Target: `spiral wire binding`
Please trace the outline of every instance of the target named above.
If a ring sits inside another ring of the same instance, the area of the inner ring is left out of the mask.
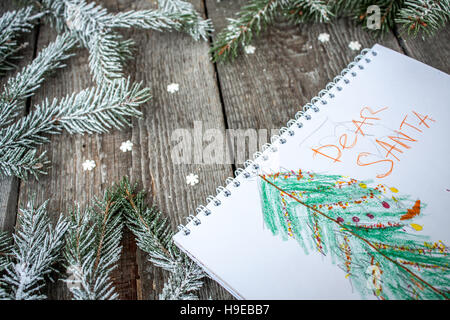
[[[338,82],[343,80],[344,84],[349,84],[351,81],[348,76],[349,75],[353,78],[357,77],[357,72],[353,69],[356,65],[359,70],[365,70],[364,66],[359,63],[363,58],[365,63],[371,63],[371,58],[367,55],[370,51],[373,57],[377,56],[377,52],[367,47],[361,51],[348,66],[341,71],[340,75],[337,76],[330,82],[308,103],[299,111],[294,116],[294,118],[289,120],[285,127],[280,128],[279,135],[273,135],[270,139],[271,143],[267,143],[262,146],[262,152],[255,152],[253,155],[253,160],[247,160],[244,164],[244,168],[238,168],[235,172],[235,178],[229,177],[225,180],[226,186],[232,185],[233,188],[238,188],[241,183],[238,178],[241,176],[245,179],[250,177],[252,172],[258,171],[259,167],[258,160],[261,159],[264,161],[268,160],[268,156],[266,155],[266,151],[273,152],[277,151],[276,143],[285,144],[287,141],[283,136],[287,133],[290,137],[295,135],[294,127],[303,128],[303,120],[309,121],[313,117],[306,112],[310,109],[315,112],[320,112],[319,104],[323,106],[327,105],[327,99],[331,99],[335,98],[335,94],[329,91],[334,88],[338,91],[342,91],[344,87],[338,86]],[[210,195],[206,198],[207,204],[212,203],[216,206],[220,206],[222,202],[218,197],[221,195],[228,198],[232,193],[230,189],[222,186],[216,188],[217,196]],[[202,220],[197,217],[202,214],[207,217],[212,211],[205,206],[201,205],[196,208],[197,216],[190,214],[186,219],[188,223],[192,221],[194,226],[200,225]],[[190,234],[191,230],[184,225],[180,224],[177,228],[186,235]]]

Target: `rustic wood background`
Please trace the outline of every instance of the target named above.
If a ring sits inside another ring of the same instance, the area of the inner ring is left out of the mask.
[[[257,51],[252,55],[242,55],[232,63],[214,64],[209,59],[210,42],[195,42],[188,35],[176,32],[166,33],[139,30],[125,31],[124,35],[133,38],[137,43],[135,58],[127,64],[127,75],[151,88],[153,99],[142,107],[143,119],[134,119],[132,128],[101,135],[61,135],[52,137],[51,143],[43,146],[53,164],[47,176],[42,176],[39,181],[32,179],[26,182],[11,178],[0,179],[0,229],[13,231],[17,210],[34,194],[38,203],[50,198],[49,209],[56,216],[61,212],[67,212],[75,201],[85,206],[94,195],[101,195],[103,190],[124,176],[141,183],[141,187],[151,191],[149,200],[160,207],[170,218],[174,229],[190,213],[221,185],[227,177],[232,176],[236,165],[174,165],[171,160],[171,132],[178,128],[193,128],[193,121],[202,121],[204,129],[271,129],[283,127],[287,121],[353,59],[356,53],[348,48],[349,41],[357,40],[365,47],[370,47],[377,42],[450,74],[450,27],[427,40],[404,38],[396,30],[387,34],[381,39],[376,39],[349,20],[343,19],[334,24],[307,24],[293,27],[281,21],[260,36],[254,43]],[[156,299],[168,275],[145,260],[147,256],[137,248],[132,236],[125,231],[120,266],[114,274],[115,283],[121,299]],[[61,97],[92,85],[85,50],[79,50],[78,54],[69,60],[66,67],[47,80],[37,94],[27,101],[27,110],[44,98]],[[226,24],[225,17],[232,17],[244,1],[232,0],[192,0],[199,12],[212,20],[216,29],[220,31]],[[55,31],[46,25],[40,25],[25,39],[29,44],[20,63],[25,66],[44,47],[56,37]],[[155,7],[154,1],[112,0],[96,1],[112,12]],[[231,295],[209,278],[199,293],[201,299],[232,299]],[[49,299],[69,299],[70,295],[64,284],[60,281],[47,287]],[[192,172],[199,175],[200,183],[193,187],[186,184],[185,177]],[[81,163],[87,159],[94,159],[97,166],[93,171],[83,171]],[[119,148],[120,144],[129,139],[134,143],[132,152],[123,153]],[[14,8],[14,2],[9,0],[0,2],[0,12]],[[180,84],[180,90],[175,94],[167,93],[167,85],[173,82]],[[322,31],[331,35],[329,43],[322,43],[316,39]]]

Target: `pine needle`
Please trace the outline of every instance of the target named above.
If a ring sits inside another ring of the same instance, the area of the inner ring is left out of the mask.
[[[201,280],[205,275],[201,268],[180,251],[175,245],[172,238],[173,234],[168,223],[167,219],[163,218],[161,212],[154,207],[148,207],[145,202],[145,191],[136,192],[136,186],[132,186],[126,178],[120,184],[119,188],[125,200],[123,211],[127,227],[132,231],[136,238],[138,247],[149,255],[148,260],[158,267],[162,268],[170,273],[168,281],[164,285],[163,291],[158,298],[165,300],[187,300],[198,299],[194,292],[202,287],[203,283]]]
[[[37,300],[44,299],[47,297],[40,291],[46,284],[45,279],[51,272],[55,271],[54,266],[61,258],[61,250],[64,244],[64,235],[69,224],[61,217],[53,227],[50,222],[50,218],[47,211],[48,200],[35,209],[34,202],[30,201],[25,209],[22,209],[18,217],[18,223],[19,227],[13,236],[14,242],[13,246],[9,250],[9,261],[4,268],[3,274],[0,278],[0,299],[15,300]]]

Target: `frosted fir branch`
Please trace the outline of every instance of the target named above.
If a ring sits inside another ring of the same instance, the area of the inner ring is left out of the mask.
[[[98,83],[107,82],[124,77],[123,68],[124,62],[132,57],[132,52],[131,48],[134,43],[134,40],[129,40],[123,41],[121,36],[117,34],[98,33],[95,37],[93,37],[89,43],[89,64],[94,80]]]
[[[163,299],[197,299],[197,296],[193,293],[201,288],[203,284],[201,280],[205,275],[201,268],[181,252],[175,245],[172,238],[173,234],[167,221],[162,215],[160,211],[154,207],[149,208],[145,202],[145,191],[137,192],[135,187],[131,186],[126,178],[120,184],[120,190],[125,201],[123,205],[124,215],[127,227],[132,231],[136,238],[138,247],[149,255],[148,260],[158,267],[162,268],[170,273],[169,279],[164,286],[163,291],[158,298]]]
[[[202,269],[194,262],[185,256],[179,262],[173,270],[163,288],[162,292],[159,296],[159,300],[197,300],[198,298],[193,292],[200,289],[203,285],[203,281],[201,280],[205,275]]]
[[[64,244],[64,235],[67,229],[68,224],[61,216],[53,228],[47,210],[47,201],[38,208],[34,208],[34,204],[31,200],[25,209],[21,209],[18,216],[18,228],[13,236],[14,240],[14,245],[12,249],[12,258],[13,262],[6,267],[4,274],[0,279],[0,299],[15,300],[25,300],[46,299],[45,295],[41,293],[41,289],[45,286],[45,277],[55,270],[54,267],[55,263],[59,261],[61,250]]]
[[[410,0],[405,2],[404,5],[400,10],[396,19],[395,22],[401,25],[404,31],[415,36],[422,32],[424,35],[432,35],[450,20],[450,0],[430,0],[426,1]]]
[[[213,30],[211,21],[203,19],[195,9],[191,3],[179,0],[158,0],[158,9],[154,10],[132,10],[115,14],[110,13],[104,8],[94,2],[87,3],[83,0],[43,0],[42,5],[47,11],[51,13],[49,17],[53,25],[60,31],[65,31],[69,30],[77,34],[77,36],[86,48],[90,40],[93,35],[99,32],[108,32],[116,28],[134,28],[151,29],[159,31],[168,30],[172,30],[185,31],[197,40],[201,38],[207,41],[207,34]]]
[[[142,115],[137,107],[150,99],[149,88],[142,88],[140,83],[132,85],[129,80],[122,79],[113,81],[110,85],[105,84],[101,86],[84,90],[78,93],[67,96],[60,100],[54,99],[51,103],[47,100],[36,106],[32,112],[9,126],[0,130],[0,155],[0,168],[5,176],[28,171],[33,174],[37,170],[29,170],[34,168],[41,169],[42,159],[29,152],[38,145],[49,142],[49,135],[60,133],[64,130],[71,134],[98,133],[108,132],[112,128],[121,128],[130,124],[128,118]],[[20,148],[26,148],[22,151],[16,151]],[[24,175],[19,173],[18,178]]]
[[[284,15],[287,15],[291,22],[296,23],[300,23],[312,21],[319,22],[329,22],[334,15],[333,10],[333,1],[315,0],[294,0],[289,2],[283,10]]]
[[[213,32],[214,30],[211,20],[207,19],[203,19],[199,13],[197,12],[192,4],[188,2],[179,0],[159,0],[158,3],[159,7],[159,11],[165,14],[172,15],[174,21],[180,21],[182,25],[181,31],[187,32],[190,36],[196,40],[202,39],[207,41],[209,33]],[[178,27],[174,29],[179,30]]]
[[[71,32],[81,43],[84,47],[88,47],[90,41],[97,33],[110,31],[110,26],[112,15],[108,13],[106,9],[94,2],[87,2],[83,0],[43,0],[42,5],[50,14],[46,16],[46,17],[55,28],[60,32]]]
[[[50,43],[47,47],[42,50],[32,62],[21,70],[18,74],[13,77],[9,78],[0,94],[0,129],[10,123],[16,118],[23,107],[25,99],[33,95],[36,90],[40,87],[46,76],[56,69],[64,67],[63,61],[74,55],[68,52],[75,46],[76,42],[69,34],[64,34],[57,37],[54,42]]]
[[[0,75],[3,75],[7,71],[15,69],[18,66],[13,62],[21,57],[16,54],[27,45],[25,43],[21,44],[18,43],[18,37],[22,34],[31,31],[35,23],[44,13],[33,13],[33,7],[29,6],[21,9],[7,12],[0,17]]]
[[[71,214],[70,226],[66,240],[66,248],[65,253],[67,268],[70,277],[64,280],[67,284],[70,291],[73,295],[73,300],[110,300],[117,299],[118,295],[115,290],[111,277],[111,272],[116,268],[122,249],[120,243],[122,236],[122,217],[120,211],[121,202],[116,192],[112,189],[106,191],[102,200],[95,199],[93,207],[89,207],[83,211],[77,206]]]
[[[0,276],[2,275],[4,270],[12,264],[12,238],[7,232],[1,231],[0,232]],[[7,296],[7,289],[6,284],[3,284],[0,279],[0,300],[1,298]]]
[[[210,33],[214,31],[212,23],[210,19],[203,19],[191,3],[179,0],[158,0],[158,10],[145,10],[121,12],[114,15],[109,23],[109,28],[132,28],[151,29],[159,31],[169,31],[174,30],[179,31],[183,31],[187,33],[196,40],[202,39],[206,41]]]
[[[54,119],[54,121],[71,134],[96,133],[102,133],[107,132],[113,128],[122,128],[125,126],[131,126],[130,117],[139,117],[143,114],[136,108],[148,101],[151,97],[150,93],[148,88],[142,88],[142,83],[131,83],[129,79],[118,79],[109,84],[104,84],[98,87],[87,89],[64,99],[58,105],[59,111]],[[44,105],[43,109],[47,109]]]
[[[131,56],[130,46],[133,43],[129,40],[125,41],[113,30],[117,28],[134,28],[151,29],[159,31],[169,31],[174,30],[186,32],[196,40],[202,39],[207,40],[208,35],[213,29],[211,21],[203,19],[190,3],[179,0],[162,0],[158,1],[159,8],[155,10],[148,10],[130,11],[114,14],[110,13],[104,8],[94,2],[87,3],[83,0],[42,0],[42,7],[51,14],[46,17],[59,32],[70,32],[90,53],[90,68],[95,80],[99,83],[103,81],[110,81],[123,76],[123,65],[125,60]]]
[[[12,239],[7,232],[0,231],[0,275],[4,269],[11,264],[12,250]]]
[[[10,149],[0,155],[0,171],[6,176],[15,176],[21,179],[26,180],[29,175],[33,175],[37,179],[40,174],[46,174],[45,169],[49,163],[46,157],[46,152],[44,151],[41,155],[36,155],[37,151],[36,149],[30,149],[21,147],[19,148]]]
[[[158,31],[162,31],[181,30],[183,25],[181,21],[176,20],[176,15],[165,12],[161,10],[142,10],[136,11],[132,10],[125,12],[120,12],[112,16],[109,26],[112,28],[132,28],[149,29]]]
[[[40,86],[44,79],[43,77],[56,69],[64,67],[63,61],[74,55],[68,52],[76,45],[76,40],[71,37],[71,35],[66,33],[56,37],[55,41],[51,42],[46,48],[42,49],[34,60],[28,65],[23,68],[22,71],[7,81],[0,96],[0,100],[9,102],[16,101],[22,101],[31,96],[36,89]]]
[[[247,5],[243,6],[237,14],[237,18],[227,19],[228,25],[218,36],[211,51],[213,61],[224,61],[230,58],[232,59],[237,56],[239,47],[249,45],[255,36],[259,35],[263,27],[265,27],[273,23],[274,19],[279,16],[283,16],[288,17],[291,22],[298,23],[308,21],[328,22],[334,15],[332,11],[332,2],[320,0],[250,0]]]
[[[287,0],[250,0],[248,4],[241,8],[236,19],[227,19],[229,25],[218,35],[213,47],[211,50],[213,61],[223,61],[229,58],[233,59],[237,56],[239,45],[246,46],[252,41],[254,35],[258,35],[263,27],[271,24],[281,8],[285,8],[291,1]]]

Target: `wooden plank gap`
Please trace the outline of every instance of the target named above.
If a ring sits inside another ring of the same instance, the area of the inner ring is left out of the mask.
[[[411,55],[407,48],[405,44],[405,42],[398,28],[397,24],[395,24],[393,30],[392,28],[392,32],[394,35],[395,39],[396,39],[399,46],[405,55],[410,56],[412,56]]]
[[[219,98],[220,103],[224,121],[225,135],[226,143],[231,146],[233,145],[229,135],[226,134],[226,130],[230,128],[224,101],[223,90],[221,83],[221,80],[217,65],[217,62],[212,62],[214,69],[214,74],[217,86]],[[210,19],[208,12],[208,8],[206,0],[202,1],[206,18],[206,19]],[[210,46],[208,47],[213,48],[214,44],[213,34],[210,34],[208,38]],[[232,161],[231,165],[233,174],[237,169],[236,163]],[[214,25],[214,35],[218,34],[218,31]],[[211,54],[209,54],[211,59]]]

